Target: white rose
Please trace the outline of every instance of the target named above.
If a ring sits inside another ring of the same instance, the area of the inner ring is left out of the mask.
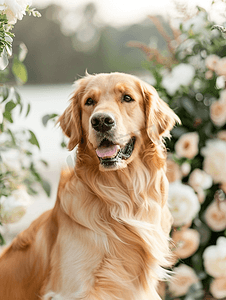
[[[214,139],[215,140],[211,140],[207,141],[206,146],[201,150],[201,154],[204,156],[203,169],[207,174],[211,175],[212,178],[215,183],[221,183],[225,182],[226,176],[226,142],[222,140]]]
[[[182,135],[176,143],[175,146],[175,150],[178,157],[185,157],[191,159],[198,154],[198,149],[199,137],[197,132],[193,132],[191,133],[187,133]]]
[[[0,9],[6,14],[8,21],[9,24],[15,24],[17,21],[17,19],[22,20],[24,14],[25,16],[26,12],[26,8],[32,4],[32,1],[30,0],[2,0],[0,6],[1,7]]]
[[[226,238],[222,236],[217,239],[217,241],[216,246],[210,246],[206,248],[203,254],[204,264],[205,269],[207,273],[211,276],[215,278],[224,277],[226,273]]]
[[[205,60],[205,64],[208,69],[214,71],[215,71],[216,66],[220,58],[220,57],[214,54],[207,56]]]
[[[215,201],[213,201],[206,209],[204,217],[207,224],[213,231],[217,232],[226,229],[226,202],[222,202],[218,203]]]
[[[212,185],[212,180],[211,176],[206,173],[205,171],[198,169],[194,169],[192,173],[190,174],[188,183],[195,191],[199,190],[199,188],[205,189],[209,189]]]
[[[190,186],[183,184],[180,182],[173,182],[175,183],[170,183],[169,188],[169,197],[168,195],[169,208],[174,219],[173,225],[177,227],[185,225],[191,222],[199,211],[200,210],[200,206],[198,198],[194,191]]]
[[[5,224],[9,223],[13,223],[18,221],[23,217],[26,212],[26,210],[27,206],[31,204],[31,198],[24,188],[19,188],[19,189],[12,192],[11,196],[7,197],[3,196],[0,199],[0,221]]]
[[[180,264],[179,267],[174,268],[174,273],[171,278],[169,282],[169,290],[171,294],[175,297],[180,297],[186,295],[190,287],[194,284],[199,282],[199,280],[196,274],[192,268],[184,264]]]
[[[194,67],[188,64],[186,64],[182,63],[173,68],[172,72],[163,77],[162,84],[170,95],[174,95],[181,85],[186,86],[190,84],[195,74],[195,70]]]
[[[219,59],[217,63],[215,69],[215,73],[216,71],[217,75],[221,76],[223,76],[221,75],[226,76],[226,57]]]

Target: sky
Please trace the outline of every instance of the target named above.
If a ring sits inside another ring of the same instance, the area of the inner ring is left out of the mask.
[[[167,16],[173,13],[174,6],[174,2],[182,3],[188,5],[190,9],[194,9],[198,5],[206,9],[206,10],[210,10],[212,0],[135,0],[137,1],[131,0],[62,0],[33,0],[33,7],[40,8],[46,7],[48,5],[54,3],[64,7],[69,10],[85,4],[91,2],[91,1],[95,3],[97,7],[98,18],[106,24],[114,25],[116,26],[127,25],[138,22],[142,20],[148,15],[161,14]]]

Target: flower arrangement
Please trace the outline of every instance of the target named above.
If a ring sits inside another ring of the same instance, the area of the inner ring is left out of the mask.
[[[45,191],[49,196],[50,190],[50,186],[38,173],[36,164],[33,157],[33,151],[35,147],[40,148],[38,141],[34,133],[30,129],[16,130],[14,124],[17,115],[22,114],[26,117],[29,113],[31,108],[29,104],[25,106],[16,88],[8,83],[12,81],[11,77],[13,73],[17,83],[22,84],[26,82],[27,78],[27,72],[23,62],[26,56],[27,51],[26,46],[22,43],[19,45],[17,53],[13,53],[12,46],[14,35],[11,31],[14,25],[17,21],[22,19],[26,12],[30,15],[40,16],[39,12],[29,8],[30,0],[3,0],[0,4],[0,98],[0,226],[6,224],[16,222],[25,214],[27,206],[31,203],[31,195],[37,194],[37,185],[40,184]],[[0,231],[0,245],[4,244],[4,239]],[[41,161],[46,165],[46,161]]]
[[[166,300],[173,299],[201,299],[226,299],[226,176],[226,49],[223,31],[209,21],[207,12],[200,7],[193,18],[183,21],[177,29],[172,27],[172,39],[166,32],[156,17],[150,17],[166,41],[168,48],[168,54],[162,54],[157,48],[153,48],[138,42],[130,42],[129,46],[139,48],[145,53],[147,60],[144,65],[151,73],[154,84],[161,98],[165,100],[181,119],[182,125],[173,129],[171,140],[167,141],[168,154],[167,167],[167,176],[169,180],[169,206],[174,219],[172,234],[172,248],[176,261],[171,279],[165,286],[162,298]]]

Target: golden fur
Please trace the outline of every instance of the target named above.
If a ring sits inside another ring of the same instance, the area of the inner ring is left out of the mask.
[[[79,81],[69,106],[58,120],[64,132],[69,138],[68,148],[72,150],[78,144],[75,170],[62,172],[55,207],[51,210],[46,212],[33,222],[28,229],[18,235],[0,257],[0,298],[6,300],[73,300],[77,299],[92,300],[155,300],[160,299],[156,291],[158,282],[167,275],[163,268],[168,266],[170,255],[168,242],[171,225],[171,216],[167,207],[167,198],[168,184],[165,174],[166,153],[163,141],[178,119],[174,113],[159,97],[154,88],[133,76],[119,73],[88,75]],[[136,140],[132,154],[127,160],[120,160],[111,168],[101,165],[95,151],[101,139],[89,123],[93,114],[105,112],[114,116],[116,124],[112,136],[119,147],[124,147],[133,135]],[[123,101],[125,94],[130,95],[133,101]],[[85,102],[90,98],[95,102],[91,105]]]

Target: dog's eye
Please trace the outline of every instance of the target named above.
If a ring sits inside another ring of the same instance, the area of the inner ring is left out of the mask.
[[[124,95],[123,97],[123,101],[128,102],[132,102],[135,100],[133,99],[128,95]]]
[[[95,102],[92,98],[88,98],[86,102],[85,101],[85,105],[90,106],[95,104]]]

